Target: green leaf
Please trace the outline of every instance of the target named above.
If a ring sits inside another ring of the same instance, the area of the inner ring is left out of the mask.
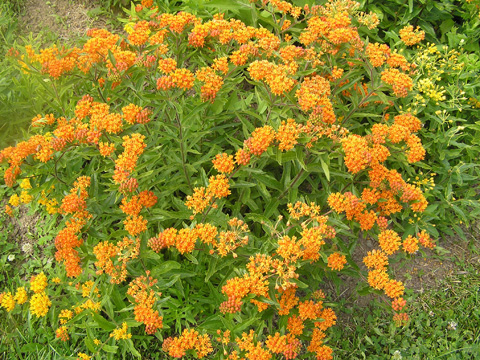
[[[187,253],[183,255],[185,256],[185,257],[193,263],[193,264],[198,265],[199,263],[196,257],[189,253]]]
[[[112,353],[116,353],[118,349],[118,346],[108,345],[103,345],[102,350],[106,351],[104,352]]]
[[[134,346],[133,341],[131,339],[127,339],[126,342],[127,346],[129,350],[132,355],[138,358],[141,358],[141,354],[138,352]]]
[[[326,164],[322,157],[320,157],[321,165],[326,177],[329,182],[330,180],[330,173],[328,165]]]
[[[154,267],[151,272],[153,277],[157,277],[161,275],[169,272],[172,270],[181,268],[181,264],[175,261],[171,260],[163,262],[159,265]]]
[[[93,318],[100,328],[107,331],[113,331],[116,327],[116,325],[110,321],[109,321],[99,314],[97,313],[93,313]]]

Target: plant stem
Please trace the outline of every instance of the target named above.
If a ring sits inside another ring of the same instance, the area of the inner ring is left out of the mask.
[[[303,174],[306,171],[302,168],[290,184],[280,195],[278,198],[279,200],[283,198],[289,190],[293,187]]]
[[[179,130],[179,137],[180,146],[182,161],[182,165],[184,173],[188,186],[193,193],[193,188],[190,182],[190,181],[186,167],[185,151],[184,147],[183,138],[183,131],[180,119],[178,115],[179,114],[176,114],[176,118]]]

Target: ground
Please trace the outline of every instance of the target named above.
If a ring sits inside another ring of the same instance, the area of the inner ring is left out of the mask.
[[[57,35],[60,40],[67,42],[84,35],[89,28],[96,27],[106,27],[106,20],[101,17],[101,8],[98,0],[26,0],[22,15],[20,21],[21,33],[26,35],[31,32],[34,37],[41,32],[46,30]]]

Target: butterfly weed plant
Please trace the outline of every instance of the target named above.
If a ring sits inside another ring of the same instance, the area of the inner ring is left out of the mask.
[[[431,188],[417,179],[427,152],[422,144],[423,122],[416,109],[420,107],[419,65],[412,61],[419,51],[411,48],[424,39],[423,31],[406,26],[399,34],[400,40],[394,47],[370,39],[379,21],[376,13],[363,13],[355,1],[339,0],[301,8],[284,1],[254,1],[248,5],[259,20],[255,27],[221,13],[205,19],[186,12],[164,13],[149,0],[131,8],[124,35],[97,28],[88,31],[88,40],[79,47],[21,48],[14,55],[25,76],[41,83],[51,97],[51,112],[33,117],[31,138],[0,151],[7,201],[4,213],[15,217],[21,204],[31,204],[55,223],[55,265],[48,269],[39,268],[35,276],[3,289],[0,298],[7,328],[13,329],[26,320],[31,328],[43,328],[43,341],[48,341],[57,353],[79,359],[131,357],[235,359],[332,359],[335,353],[328,343],[329,329],[336,324],[336,304],[328,300],[325,284],[345,275],[356,277],[360,294],[375,293],[392,306],[392,322],[401,325],[410,321],[401,278],[392,278],[388,261],[413,257],[422,248],[436,247],[424,217]],[[359,242],[371,241],[376,245],[357,261],[353,255]],[[4,345],[21,354],[12,338]]]

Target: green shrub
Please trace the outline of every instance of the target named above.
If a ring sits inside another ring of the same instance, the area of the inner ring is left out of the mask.
[[[9,204],[5,211],[14,217],[21,203],[32,203],[46,213],[44,226],[55,228],[56,265],[30,279],[29,290],[10,282],[1,296],[8,334],[13,334],[21,319],[28,319],[28,345],[22,346],[14,336],[6,336],[3,347],[17,356],[39,352],[37,344],[49,342],[59,356],[107,358],[148,355],[153,358],[190,356],[216,358],[332,358],[325,332],[336,323],[335,303],[328,302],[324,281],[339,282],[342,274],[359,278],[358,293],[373,292],[391,299],[396,324],[407,323],[403,283],[390,277],[388,258],[399,260],[417,252],[420,245],[430,248],[436,246],[425,229],[434,209],[427,207],[430,185],[423,192],[414,162],[425,168],[422,123],[414,113],[424,106],[419,97],[416,67],[408,58],[418,51],[405,50],[405,57],[387,45],[375,43],[365,36],[377,26],[377,16],[358,12],[355,4],[346,0],[302,9],[283,2],[253,3],[248,10],[269,27],[251,26],[217,15],[205,22],[190,13],[161,14],[146,0],[142,6],[132,7],[125,37],[99,29],[89,30],[89,39],[79,48],[52,47],[40,50],[27,46],[16,57],[28,82],[44,88],[50,112],[32,119],[33,136],[0,152]],[[357,246],[373,239],[379,246],[362,255],[363,264],[355,257]],[[423,34],[406,31],[402,36],[419,37]]]

